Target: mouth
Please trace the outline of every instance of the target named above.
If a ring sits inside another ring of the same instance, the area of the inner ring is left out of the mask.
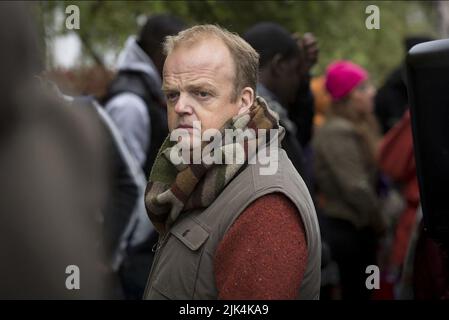
[[[190,125],[178,125],[176,129],[177,130],[186,130],[189,134],[189,135],[193,133],[193,127]]]
[[[180,125],[178,125],[176,129],[193,129],[192,125],[182,124]]]

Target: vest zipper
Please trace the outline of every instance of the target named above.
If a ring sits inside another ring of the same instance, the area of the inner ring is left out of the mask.
[[[150,288],[150,284],[151,284],[154,271],[160,256],[160,250],[166,242],[167,238],[168,238],[169,232],[165,232],[167,233],[160,239],[158,241],[154,246],[153,244],[152,251],[156,253],[155,254],[153,262],[151,268],[150,273],[148,278],[147,287],[145,290],[144,298],[146,297],[147,293],[147,292]]]

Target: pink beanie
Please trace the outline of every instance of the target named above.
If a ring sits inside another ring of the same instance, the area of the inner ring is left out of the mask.
[[[336,61],[328,66],[326,73],[326,87],[333,100],[336,101],[344,97],[348,94],[359,84],[364,80],[368,79],[368,74],[366,70],[359,66],[349,61],[339,60],[341,61]]]

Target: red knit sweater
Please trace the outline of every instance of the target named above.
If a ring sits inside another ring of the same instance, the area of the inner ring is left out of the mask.
[[[216,283],[220,299],[296,299],[302,281],[307,261],[307,247],[303,223],[295,206],[287,197],[279,193],[275,193],[261,197],[248,206],[230,228],[217,248],[214,264]]]

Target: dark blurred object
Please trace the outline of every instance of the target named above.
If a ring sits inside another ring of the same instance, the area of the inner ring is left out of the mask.
[[[401,117],[408,106],[407,89],[403,80],[403,69],[401,65],[393,71],[387,78],[383,86],[379,89],[375,99],[375,113],[381,126],[383,133],[387,133]]]
[[[178,18],[171,15],[163,14],[149,17],[141,30],[137,39],[129,37],[119,57],[117,65],[118,71],[101,102],[120,132],[131,154],[142,168],[143,174],[148,177],[159,149],[168,134],[165,98],[161,89],[161,76],[165,57],[162,44],[166,36],[174,35],[185,28],[185,24]],[[155,230],[148,226],[145,240],[126,247],[126,254],[120,267],[119,272],[126,299],[141,299],[143,294],[153,258],[152,248],[157,243],[158,235]],[[143,192],[138,200],[143,204]]]
[[[375,112],[384,133],[385,133],[395,125],[402,117],[405,111],[408,107],[407,89],[405,83],[404,65],[401,62],[401,65],[394,69],[387,77],[383,86],[379,88],[375,102]],[[431,38],[423,36],[416,36],[414,37],[409,37],[405,39],[404,44],[407,52],[416,44],[432,40]]]
[[[416,45],[410,50],[406,60],[408,89],[411,108],[412,126],[421,202],[423,211],[423,220],[424,226],[429,236],[447,246],[449,238],[449,203],[447,197],[447,187],[449,183],[449,93],[448,89],[449,77],[449,40],[438,40]]]
[[[130,158],[131,156],[128,151],[118,130],[108,115],[96,101],[91,96],[84,96],[80,97],[75,97],[71,104],[76,108],[87,109],[92,113],[92,118],[98,119],[98,126],[105,138],[107,149],[107,158],[111,160],[109,162],[110,172],[110,185],[106,199],[105,206],[102,210],[102,226],[104,246],[106,257],[109,265],[114,265],[117,253],[120,248],[122,238],[130,224],[134,224],[137,218],[135,212],[140,195],[144,190],[145,178],[137,166]]]
[[[186,23],[179,18],[170,14],[161,14],[147,17],[147,21],[140,31],[137,42],[138,44],[151,59],[162,78],[162,72],[165,59],[165,55],[163,52],[162,44],[168,35],[174,35],[186,28]]]
[[[107,183],[102,134],[88,112],[66,108],[63,101],[47,93],[34,76],[42,70],[42,61],[37,44],[36,29],[24,3],[18,2],[1,3],[0,18],[0,40],[3,45],[0,54],[0,97],[2,102],[0,109],[0,174],[2,178],[0,185],[1,196],[0,201],[0,299],[95,299],[108,298],[109,285],[99,238],[99,210],[102,206]],[[78,266],[80,273],[80,289],[70,291],[66,286],[66,281],[70,274],[66,274],[66,268],[71,265]]]
[[[320,299],[321,300],[341,300],[340,276],[338,266],[336,262],[332,258],[330,248],[326,242],[322,241],[321,273]]]
[[[407,37],[404,41],[404,45],[406,49],[406,52],[409,52],[411,48],[418,44],[426,42],[432,41],[433,39],[427,36],[422,35],[420,36],[413,36]]]
[[[423,228],[420,224],[418,231],[418,237],[415,250],[413,274],[413,289],[414,299],[421,300],[449,300],[449,260],[447,247],[431,238],[427,232]]]

